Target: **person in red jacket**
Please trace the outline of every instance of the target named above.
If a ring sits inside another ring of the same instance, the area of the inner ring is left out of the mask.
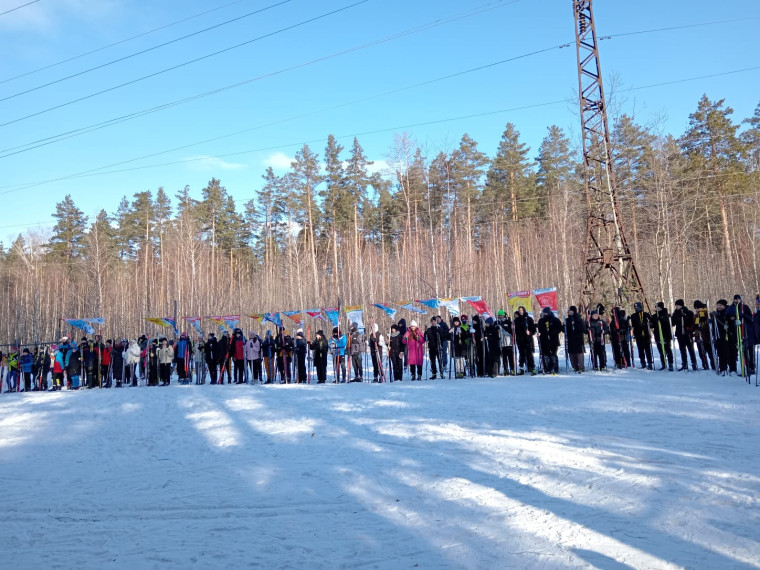
[[[111,367],[110,369],[112,350],[113,350],[112,343],[112,339],[107,339],[105,345],[101,345],[100,362],[102,386],[106,388],[111,388]]]
[[[229,354],[234,361],[234,367],[235,383],[240,384],[245,383],[244,377],[245,365],[245,350],[246,340],[243,335],[242,330],[238,329],[235,329],[235,333],[230,345]]]

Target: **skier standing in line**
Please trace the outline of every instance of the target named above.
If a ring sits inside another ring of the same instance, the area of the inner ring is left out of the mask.
[[[217,365],[219,358],[218,354],[219,350],[219,343],[215,336],[215,332],[209,332],[207,340],[205,344],[205,358],[209,373],[210,379],[210,384],[218,384]]]
[[[692,364],[692,368],[694,371],[698,370],[692,337],[692,329],[694,322],[694,314],[686,308],[682,299],[678,299],[674,305],[674,310],[671,319],[672,324],[675,328],[675,336],[678,341],[681,357],[681,366],[679,371],[688,371],[687,350]]]
[[[730,314],[727,309],[729,303],[724,299],[719,299],[716,304],[716,311],[712,313],[715,329],[715,337],[716,349],[718,357],[719,372],[725,376],[727,371],[731,375],[735,374],[737,370],[737,356],[738,356],[736,319],[734,315]]]
[[[651,325],[661,362],[660,370],[665,370],[667,365],[669,371],[673,371],[674,367],[674,359],[671,345],[672,337],[671,321],[667,310],[663,302],[661,301],[656,304],[656,312],[651,318]]]
[[[591,318],[589,326],[591,333],[592,342],[593,366],[594,370],[605,371],[607,367],[606,362],[606,350],[605,335],[609,335],[609,329],[607,324],[601,319],[598,310],[592,310],[590,316]]]
[[[328,340],[325,337],[324,331],[321,329],[317,331],[315,338],[311,343],[310,347],[314,352],[314,365],[316,369],[317,377],[317,383],[325,383],[326,379],[329,351]]]
[[[500,339],[499,344],[501,353],[501,357],[504,375],[509,375],[514,374],[515,370],[514,351],[512,344],[513,340],[512,335],[512,321],[507,316],[504,310],[497,311],[497,324],[499,328]]]
[[[404,346],[402,342],[403,338],[400,333],[398,325],[392,324],[389,340],[389,355],[391,374],[391,381],[399,381],[403,380],[403,369],[402,356]]]
[[[302,328],[299,328],[296,334],[294,350],[295,352],[297,372],[297,383],[302,384],[308,383],[307,382],[306,360],[308,347]]]
[[[439,328],[440,334],[441,358],[441,376],[443,379],[444,373],[448,370],[449,350],[449,345],[450,331],[449,327],[440,315],[436,317],[436,321]]]
[[[500,335],[500,328],[496,323],[493,318],[489,316],[485,321],[486,325],[484,333],[486,348],[486,372],[489,377],[494,378],[499,375],[501,358]]]
[[[570,306],[565,321],[565,333],[567,336],[567,349],[571,366],[575,372],[579,374],[585,372],[585,339],[587,332],[587,328],[585,322],[578,313],[576,306]]]
[[[708,309],[707,305],[699,300],[695,300],[693,305],[695,310],[694,321],[694,328],[698,351],[703,370],[710,369],[715,370],[716,366],[712,348],[712,342],[710,333]],[[709,369],[708,366],[708,358],[709,360]]]
[[[424,331],[424,339],[427,344],[431,370],[431,379],[433,380],[437,378],[437,367],[440,363],[441,341],[441,330],[438,324],[438,318],[434,316],[430,319],[431,325]],[[441,377],[443,377],[443,371],[441,371]]]
[[[358,329],[358,324],[355,322],[351,324],[350,333],[351,338],[350,353],[353,371],[353,377],[350,382],[363,382],[363,364],[362,359],[365,348],[364,336],[362,334]]]
[[[424,337],[419,329],[416,321],[412,320],[408,329],[402,340],[403,344],[406,345],[408,353],[408,360],[412,378],[412,381],[418,380],[422,380],[422,368],[424,361]]]
[[[519,365],[520,369],[517,374],[525,374],[526,366],[532,375],[536,374],[535,362],[533,353],[535,348],[533,339],[536,333],[536,327],[532,317],[527,312],[523,306],[519,306],[514,321],[514,326],[516,341],[519,351]]]
[[[645,368],[649,370],[653,370],[653,358],[651,346],[652,337],[650,327],[651,315],[644,311],[642,302],[634,302],[634,313],[630,318],[632,328],[642,369]]]
[[[334,359],[336,360],[335,373],[335,383],[346,383],[346,368],[345,353],[347,345],[347,338],[345,333],[339,335],[339,331],[338,327],[334,327],[332,333],[332,338],[329,342],[329,346]]]
[[[559,373],[559,363],[557,352],[560,345],[559,336],[563,329],[561,321],[554,315],[550,307],[543,307],[542,314],[537,324],[537,333],[543,359],[543,369],[545,373],[555,375]],[[580,342],[583,343],[582,337]]]

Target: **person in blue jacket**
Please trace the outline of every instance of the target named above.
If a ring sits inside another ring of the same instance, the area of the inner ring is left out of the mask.
[[[31,391],[32,387],[32,369],[34,362],[34,358],[28,348],[24,348],[20,360],[21,372],[23,376],[24,386],[24,391]]]
[[[345,355],[347,344],[347,338],[345,334],[339,334],[339,330],[338,327],[333,327],[333,336],[329,344],[334,363],[335,382],[346,383],[346,368]],[[342,372],[342,380],[339,381],[339,372]]]

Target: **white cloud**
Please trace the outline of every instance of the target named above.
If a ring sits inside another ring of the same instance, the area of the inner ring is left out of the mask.
[[[292,162],[296,159],[281,152],[275,152],[261,161],[265,167],[271,167],[275,170],[286,170],[290,168]]]
[[[243,163],[235,163],[225,161],[217,157],[207,156],[197,156],[188,158],[185,160],[192,160],[188,163],[193,169],[202,171],[237,170],[247,168],[247,165]]]

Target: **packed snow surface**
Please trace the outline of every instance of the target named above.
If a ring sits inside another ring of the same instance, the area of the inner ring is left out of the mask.
[[[600,374],[327,385],[200,385],[0,395],[0,565],[4,568],[265,568],[494,569],[511,568],[682,568],[731,569],[760,567],[760,389],[738,377],[722,378],[710,372],[667,373],[629,370]]]

